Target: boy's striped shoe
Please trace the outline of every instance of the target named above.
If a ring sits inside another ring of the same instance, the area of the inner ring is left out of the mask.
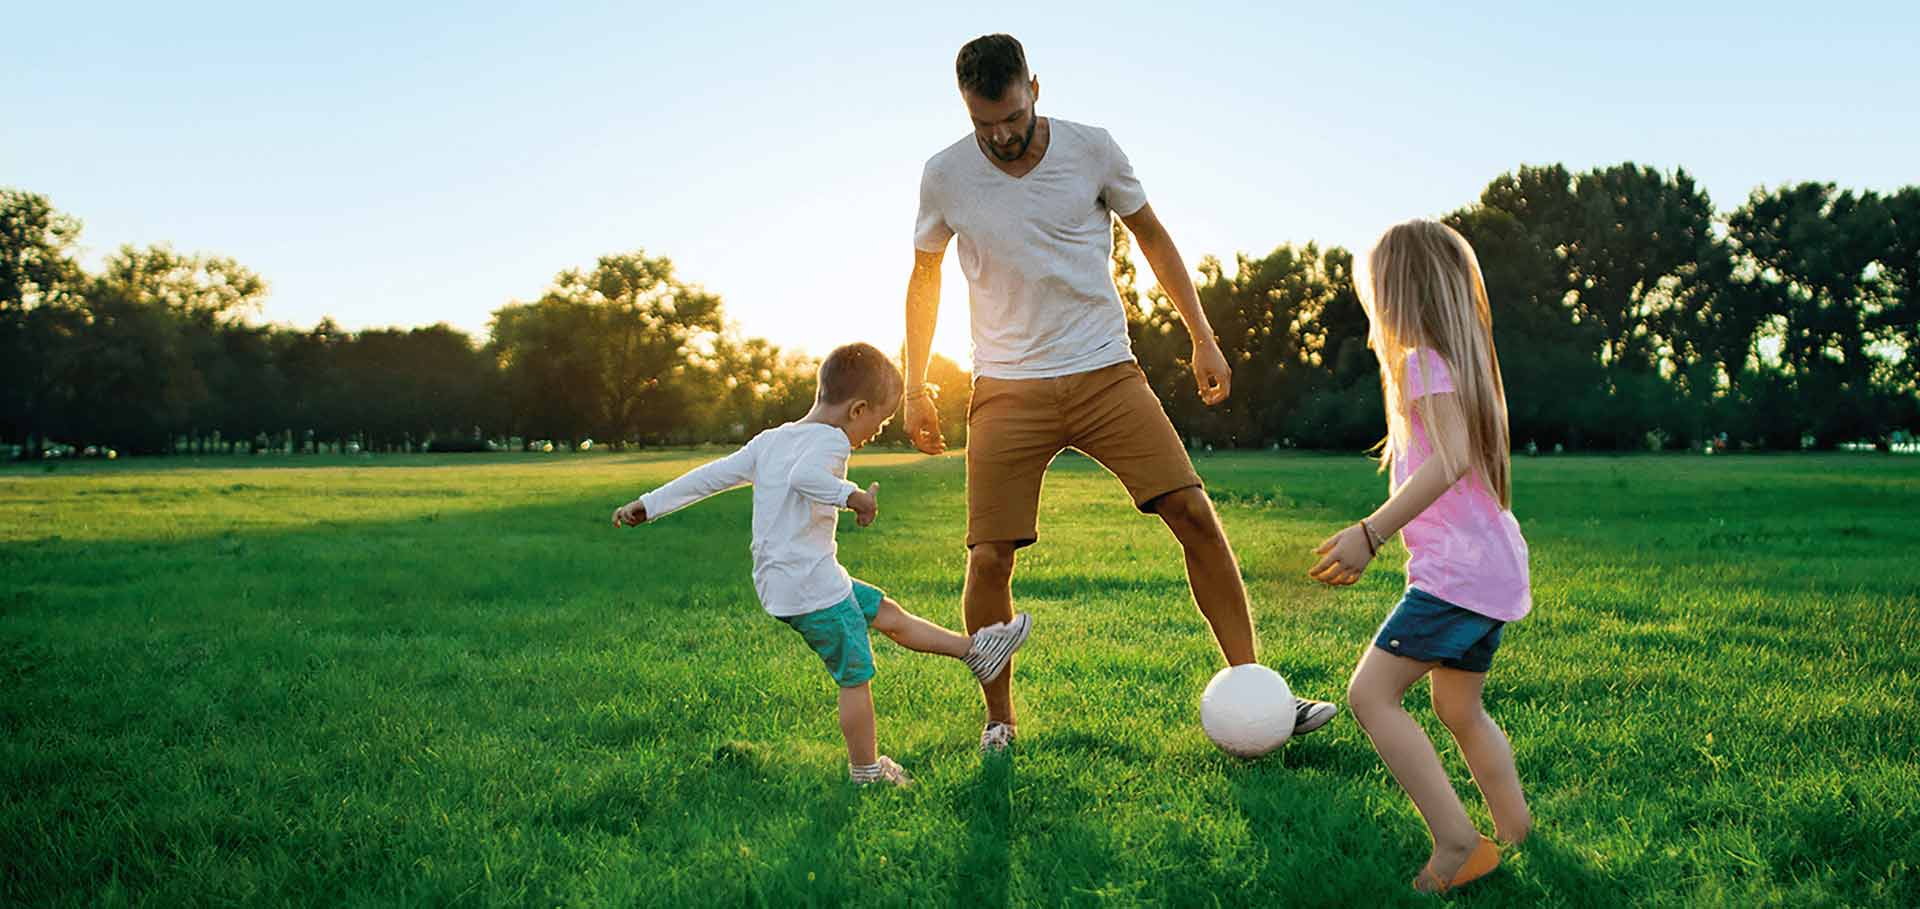
[[[979,628],[972,636],[972,647],[963,659],[982,685],[992,682],[1004,671],[1014,653],[1026,641],[1032,622],[1028,613],[1019,613],[1010,621]]]
[[[912,780],[900,765],[888,756],[880,755],[874,764],[863,767],[849,764],[850,777],[853,782],[860,785],[870,785],[880,783],[888,784],[899,787],[906,787],[912,785]]]

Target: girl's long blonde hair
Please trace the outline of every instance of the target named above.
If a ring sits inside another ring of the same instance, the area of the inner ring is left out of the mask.
[[[1411,439],[1409,404],[1405,398],[1409,352],[1430,348],[1448,365],[1465,430],[1468,467],[1506,509],[1511,507],[1509,433],[1504,389],[1491,331],[1490,307],[1477,257],[1465,238],[1448,226],[1431,220],[1415,220],[1389,227],[1355,273],[1355,287],[1369,318],[1369,344],[1379,359],[1388,431],[1380,469],[1388,469],[1395,451],[1406,453]],[[1434,418],[1435,398],[1425,397],[1414,403],[1437,456],[1451,472],[1464,473],[1462,466],[1450,463],[1457,440],[1440,436],[1455,431],[1456,420]],[[1431,387],[1423,358],[1415,359],[1423,388]]]

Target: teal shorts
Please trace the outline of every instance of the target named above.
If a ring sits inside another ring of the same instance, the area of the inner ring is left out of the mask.
[[[869,682],[875,673],[868,628],[875,618],[884,595],[883,590],[854,579],[850,596],[835,605],[804,614],[783,618],[823,660],[829,673],[840,687],[853,687]]]

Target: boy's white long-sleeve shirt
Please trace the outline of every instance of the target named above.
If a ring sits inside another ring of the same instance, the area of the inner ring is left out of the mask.
[[[852,593],[850,577],[837,560],[836,530],[838,513],[858,487],[844,478],[852,445],[842,429],[823,423],[790,423],[762,432],[736,452],[695,469],[641,497],[648,523],[718,493],[749,484],[753,486],[752,551],[754,584],[764,609],[776,618],[800,615],[837,604]]]

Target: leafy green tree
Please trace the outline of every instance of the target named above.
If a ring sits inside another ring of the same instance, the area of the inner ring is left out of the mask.
[[[1571,230],[1562,253],[1573,293],[1572,306],[1582,321],[1596,323],[1602,343],[1600,358],[1613,371],[1633,372],[1653,369],[1662,354],[1662,346],[1686,346],[1686,339],[1661,338],[1651,329],[1661,324],[1660,314],[1683,308],[1702,259],[1713,244],[1713,207],[1708,197],[1682,168],[1670,176],[1629,162],[1580,174],[1574,182]],[[1667,324],[1676,329],[1689,323],[1675,320]]]
[[[226,322],[237,321],[259,313],[269,289],[266,280],[229,257],[177,253],[164,243],[141,249],[128,244],[109,257],[97,281],[102,287],[145,305],[159,307],[182,318]]]
[[[310,435],[312,444],[342,446],[358,428],[354,424],[358,408],[340,392],[344,384],[338,348],[352,339],[330,318],[323,318],[312,330],[282,329],[271,332],[272,357],[286,388],[284,420],[299,434],[299,441],[305,443]]]
[[[589,433],[602,407],[597,397],[603,380],[599,367],[597,341],[603,322],[590,306],[559,299],[543,299],[532,303],[508,305],[494,312],[491,323],[491,346],[507,392],[511,425],[516,433],[529,438],[568,439]]]
[[[133,451],[168,451],[175,435],[215,431],[230,420],[231,403],[214,398],[207,373],[233,371],[224,334],[240,331],[245,316],[258,310],[267,292],[266,281],[228,257],[178,254],[163,244],[140,249],[128,244],[109,256],[101,273],[90,281],[84,304],[90,326],[75,353],[86,369],[77,394],[76,411],[87,415],[98,436]],[[247,378],[235,378],[230,394],[267,393],[269,388],[254,388]]]
[[[272,328],[237,322],[212,326],[208,344],[197,345],[196,367],[206,385],[207,395],[191,410],[187,421],[191,426],[218,430],[225,439],[253,440],[265,436],[278,440],[281,433],[291,430],[296,410],[288,384],[277,360]]]
[[[784,351],[762,338],[740,338],[728,332],[715,341],[706,397],[711,398],[699,410],[710,416],[711,424],[705,427],[705,438],[743,441],[761,430],[803,417],[812,404],[817,362],[801,354]]]
[[[1780,362],[1799,404],[1790,410],[1823,446],[1878,434],[1885,414],[1873,383],[1876,362],[1869,348],[1869,317],[1884,305],[1884,284],[1873,271],[1894,242],[1884,204],[1876,194],[1840,190],[1832,184],[1808,182],[1755,193],[1728,218],[1729,238],[1744,266],[1736,277],[1743,296],[1768,316],[1769,329],[1779,345]]]
[[[71,353],[86,325],[79,304],[85,278],[73,256],[81,229],[79,221],[54,209],[46,196],[0,187],[0,439],[22,442],[29,457],[37,457],[48,432],[72,428],[59,424],[70,416],[79,363]]]
[[[1870,324],[1878,337],[1902,352],[1901,362],[1906,381],[1895,386],[1909,396],[1915,393],[1914,378],[1920,367],[1920,186],[1907,186],[1886,197],[1884,204],[1887,220],[1887,234],[1884,252],[1880,261],[1890,288],[1884,306],[1870,318]]]
[[[1624,446],[1639,444],[1648,431],[1685,433],[1695,423],[1686,408],[1671,407],[1674,390],[1702,384],[1704,374],[1694,369],[1703,347],[1696,314],[1713,289],[1702,280],[1722,254],[1714,243],[1712,203],[1683,169],[1669,175],[1630,162],[1575,175],[1560,165],[1524,167],[1493,180],[1477,204],[1447,219],[1475,246],[1487,284],[1515,439]],[[1698,393],[1710,396],[1716,383],[1708,379]]]
[[[1315,269],[1323,288],[1308,296],[1303,311],[1302,334],[1307,352],[1305,396],[1294,411],[1284,416],[1286,434],[1283,440],[1295,445],[1352,449],[1369,447],[1384,435],[1385,418],[1380,389],[1378,362],[1368,343],[1368,322],[1353,283],[1354,265],[1353,254],[1336,246],[1323,253]]]
[[[601,257],[592,271],[562,271],[540,299],[530,304],[512,304],[494,313],[494,349],[505,374],[518,426],[530,434],[574,439],[589,433],[608,440],[684,441],[695,436],[691,394],[701,372],[712,370],[712,344],[723,327],[719,297],[676,279],[669,259],[634,252]]]

